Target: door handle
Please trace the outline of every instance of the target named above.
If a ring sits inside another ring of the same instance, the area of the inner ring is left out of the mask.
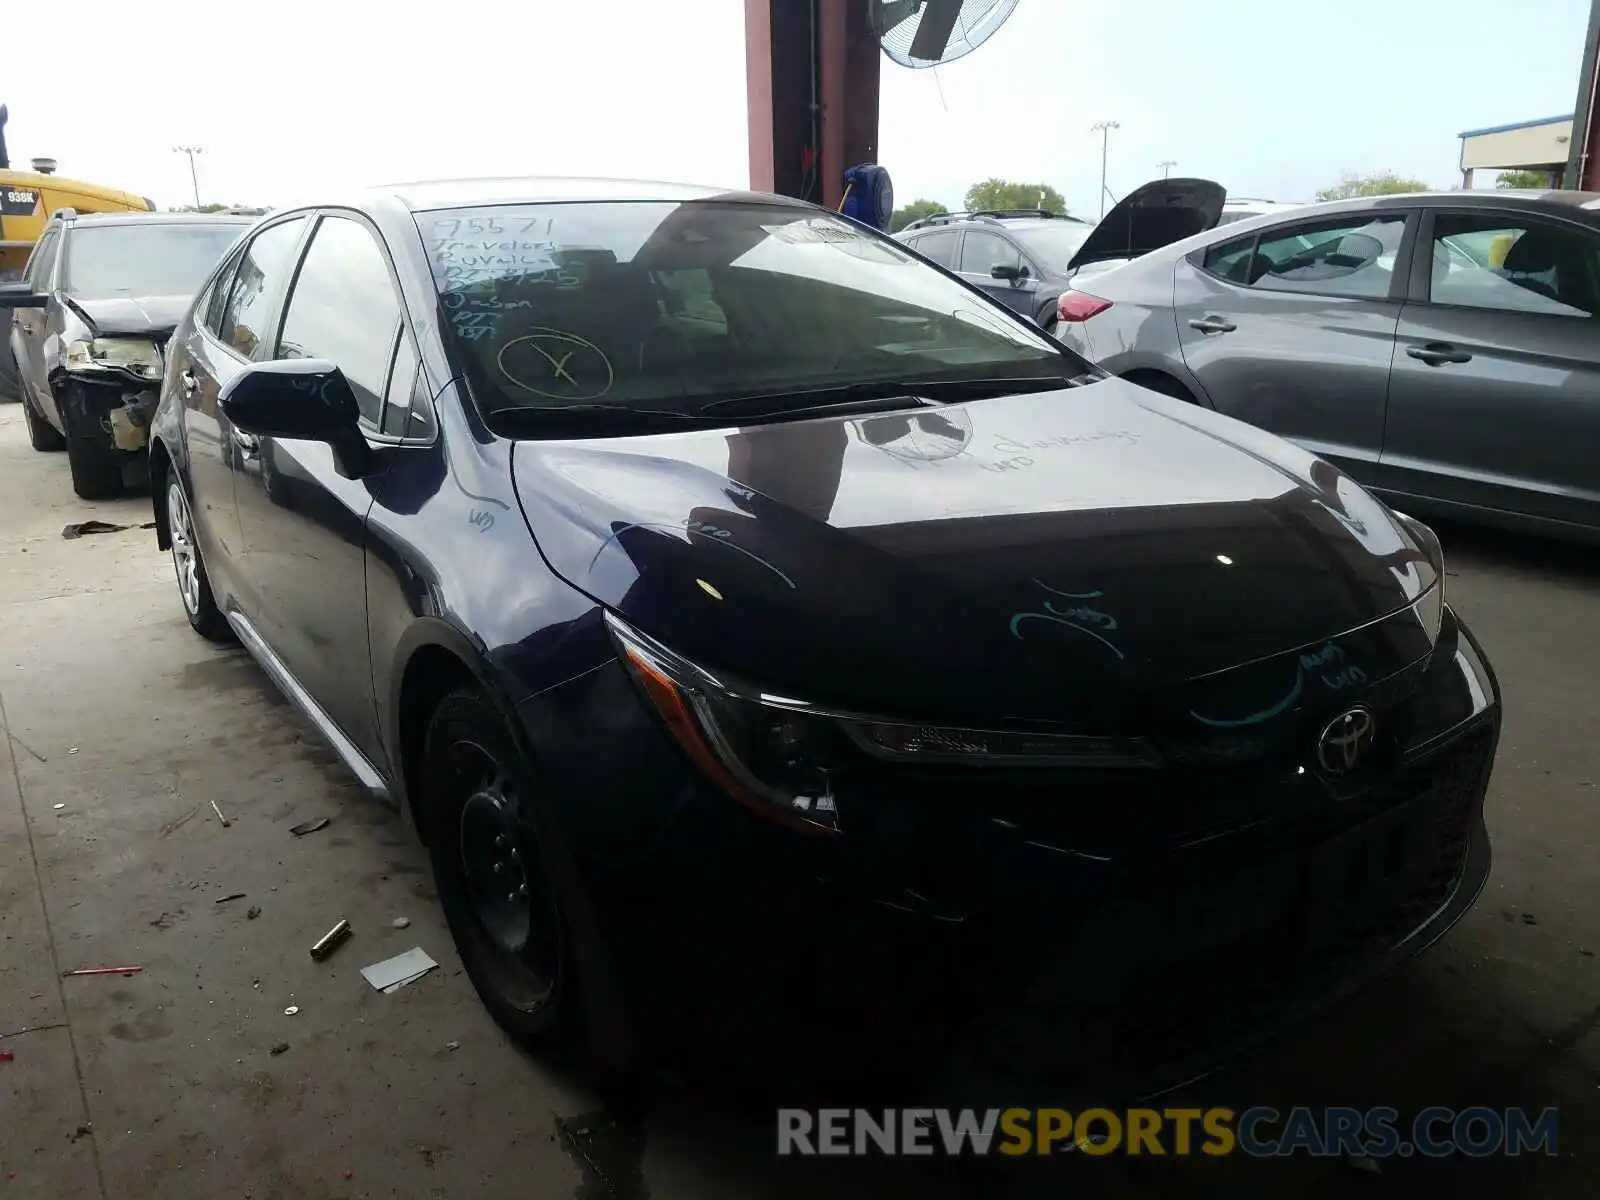
[[[1204,334],[1223,333],[1235,331],[1237,326],[1218,316],[1209,315],[1203,318],[1190,320],[1188,325]]]
[[[1438,366],[1446,364],[1458,364],[1470,362],[1473,357],[1470,353],[1458,350],[1448,343],[1429,343],[1423,346],[1408,347],[1406,351],[1407,355],[1431,366]]]
[[[193,372],[189,370],[185,370],[180,376],[180,382],[182,390],[185,396],[191,395],[198,389],[198,381]]]
[[[259,457],[260,441],[256,436],[235,429],[231,432],[233,439],[241,451],[241,456],[249,461]]]

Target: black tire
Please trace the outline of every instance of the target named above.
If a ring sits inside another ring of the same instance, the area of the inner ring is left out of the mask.
[[[438,893],[458,951],[472,983],[492,1017],[512,1038],[538,1053],[580,1061],[588,1057],[589,1044],[559,880],[533,777],[497,709],[473,688],[451,691],[439,704],[430,722],[422,763],[420,804]]]
[[[213,642],[228,642],[234,637],[231,626],[216,604],[194,530],[190,507],[177,474],[170,470],[165,481],[166,497],[164,513],[176,578],[185,614],[192,628],[203,637]]]
[[[32,403],[24,397],[21,402],[31,445],[34,450],[42,452],[59,452],[65,448],[66,442],[61,433],[36,411]]]

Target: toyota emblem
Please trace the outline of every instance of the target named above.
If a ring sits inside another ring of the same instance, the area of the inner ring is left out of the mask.
[[[1357,707],[1346,711],[1329,722],[1321,732],[1316,747],[1317,760],[1323,771],[1330,776],[1341,776],[1349,774],[1366,759],[1374,744],[1376,736],[1376,719],[1367,708]]]

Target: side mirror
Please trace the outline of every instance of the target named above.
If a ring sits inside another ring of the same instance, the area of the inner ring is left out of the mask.
[[[1016,264],[996,263],[991,268],[990,273],[992,277],[1014,283],[1026,277],[1028,273],[1025,267]]]
[[[337,366],[325,360],[307,358],[251,363],[220,388],[218,402],[220,412],[238,431],[257,436],[325,442],[334,449],[340,473],[354,479],[366,472],[372,453],[359,429],[360,410],[350,384]]]
[[[42,308],[48,305],[48,296],[32,292],[30,285],[25,282],[0,283],[0,309]]]

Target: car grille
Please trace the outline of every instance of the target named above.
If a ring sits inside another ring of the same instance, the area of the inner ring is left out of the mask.
[[[1375,960],[1399,946],[1447,902],[1463,871],[1496,740],[1496,726],[1485,722],[1421,759],[1409,762],[1352,802],[1355,828],[1307,852],[1283,853],[1272,861],[1121,905],[1092,922],[1093,936],[1057,975],[1033,988],[1024,1003],[985,1019],[983,1056],[994,1069],[1027,1069],[1045,1061],[1095,1078],[1141,1074],[1210,1052],[1244,1038],[1295,1006],[1335,992]],[[1072,1002],[1088,989],[1088,1003]]]

